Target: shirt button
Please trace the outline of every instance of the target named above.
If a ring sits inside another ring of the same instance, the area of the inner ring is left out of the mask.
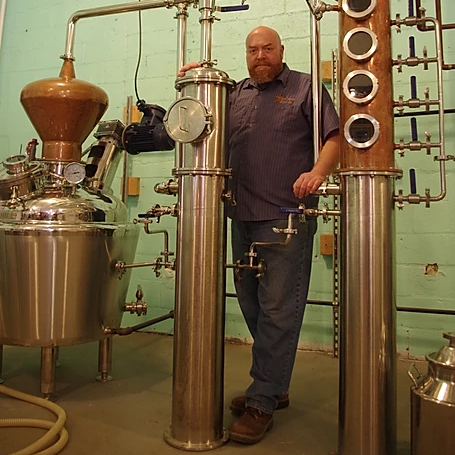
[[[254,106],[254,110],[257,110],[257,106]]]

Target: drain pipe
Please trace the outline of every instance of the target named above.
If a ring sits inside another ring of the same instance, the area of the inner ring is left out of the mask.
[[[1,48],[3,31],[5,15],[6,7],[7,0],[2,0],[2,2],[0,6],[0,51],[1,53]]]

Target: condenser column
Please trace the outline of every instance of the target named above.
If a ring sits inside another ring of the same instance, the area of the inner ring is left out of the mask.
[[[224,298],[226,225],[223,199],[226,179],[231,173],[226,169],[228,96],[233,84],[226,74],[211,68],[199,68],[177,82],[177,88],[182,91],[182,96],[169,110],[167,121],[168,132],[176,139],[184,143],[181,168],[175,170],[179,185],[179,195],[178,239],[176,265],[176,286],[172,415],[171,425],[165,436],[166,441],[172,446],[187,450],[201,451],[216,448],[227,441],[227,433],[223,427],[224,318]]]
[[[342,0],[340,15],[340,80],[342,87],[340,98],[341,149],[339,174],[341,186],[342,208],[341,223],[342,237],[341,270],[342,297],[341,301],[339,437],[339,455],[394,455],[396,451],[396,347],[394,246],[395,240],[394,198],[394,180],[402,173],[395,168],[394,157],[392,80],[391,72],[390,15],[389,2],[380,0]]]

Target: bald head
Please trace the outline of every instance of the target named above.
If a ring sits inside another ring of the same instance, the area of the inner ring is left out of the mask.
[[[273,29],[269,27],[265,26],[258,26],[249,33],[246,39],[246,46],[248,47],[250,41],[258,37],[268,40],[277,46],[278,48],[281,47],[281,39],[278,33]]]
[[[271,82],[274,78],[280,74],[283,69],[283,62],[282,62],[284,50],[279,34],[274,30],[265,26],[259,26],[250,32],[246,39],[246,57],[248,69],[251,79],[259,84]]]

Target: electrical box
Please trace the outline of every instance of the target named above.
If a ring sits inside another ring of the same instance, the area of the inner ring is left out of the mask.
[[[127,195],[130,196],[139,196],[140,192],[140,178],[136,177],[130,177],[128,178],[128,182]],[[120,192],[122,192],[123,186],[123,178],[121,178],[120,185]]]
[[[322,82],[332,82],[332,61],[325,61],[321,62],[321,76]]]
[[[333,256],[333,234],[321,234],[320,237],[320,254],[324,256]]]

